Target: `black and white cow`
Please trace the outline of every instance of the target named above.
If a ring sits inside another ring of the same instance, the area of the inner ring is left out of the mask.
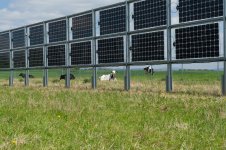
[[[144,68],[145,73],[151,73],[149,74],[154,75],[154,68],[153,70],[152,66],[149,66]]]
[[[103,75],[99,77],[99,80],[102,81],[112,81],[110,80],[115,81],[117,80],[116,77],[116,71],[114,70],[110,73],[112,74]]]
[[[26,76],[26,74],[24,73],[20,73],[19,76],[22,76],[20,77],[25,78]],[[34,78],[34,76],[33,75],[29,75],[29,78]]]
[[[60,80],[65,80],[67,75],[65,74],[60,76]],[[72,74],[70,74],[70,80],[74,80],[75,78],[76,77]]]

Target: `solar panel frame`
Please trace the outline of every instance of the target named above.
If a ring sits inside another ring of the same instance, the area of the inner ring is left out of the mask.
[[[49,46],[47,50],[47,56],[48,62],[48,66],[66,66],[66,49],[65,45],[56,45],[54,46]]]
[[[99,24],[100,35],[104,35],[116,33],[125,32],[126,30],[126,6],[124,5],[120,6],[118,6],[116,7],[103,10],[100,10],[99,13],[99,19],[98,26]]]
[[[44,25],[42,24],[38,25],[30,27],[29,28],[29,45],[32,46],[37,45],[44,44]]]
[[[22,29],[16,30],[12,32],[12,40],[13,48],[18,48],[25,47],[25,29],[24,28]]]
[[[86,41],[82,42],[73,43],[70,45],[71,49],[71,54],[70,52],[71,60],[71,65],[91,65],[92,63],[92,41]]]
[[[97,40],[97,63],[102,64],[118,63],[122,63],[125,62],[125,41],[124,37],[112,37],[114,38],[101,39]]]
[[[70,39],[78,39],[82,38],[91,37],[93,36],[93,17],[92,13],[88,13],[90,14],[79,15],[81,16],[76,16],[71,18],[71,30],[72,38]]]
[[[134,24],[134,30],[138,30],[141,29],[154,27],[158,26],[162,26],[167,24],[167,19],[166,4],[166,0],[157,0],[153,1],[149,0],[144,0],[142,1],[141,1],[133,3],[133,13],[132,17]]]
[[[18,51],[13,51],[13,60],[14,68],[25,68],[26,67],[26,63],[25,58],[26,60],[25,56],[26,58],[25,54],[25,50],[16,50]]]
[[[0,52],[0,68],[3,69],[9,69],[10,67],[10,52],[8,51],[4,51],[6,52]]]
[[[8,32],[6,33],[4,33],[0,34],[0,50],[9,50],[10,48],[10,37]]]
[[[176,42],[175,40],[174,46],[176,50],[175,54],[176,56],[175,58],[180,60],[181,59],[187,59],[208,58],[215,58],[220,57],[220,54],[219,25],[218,23],[214,23],[210,24],[207,24],[182,28],[176,29],[175,30],[175,36]]]
[[[166,60],[166,46],[165,35],[165,31],[157,31],[153,32],[150,32],[138,34],[131,35],[131,49],[130,47],[131,53],[131,58],[132,62],[136,62],[155,61],[162,61]]]
[[[38,47],[40,48],[35,48],[29,49],[29,58],[28,56],[29,62],[29,67],[43,67],[44,65],[44,52],[42,47]]]
[[[177,8],[179,11],[179,22],[187,22],[191,21],[204,19],[217,17],[219,16],[223,16],[223,0],[204,0],[200,1],[196,0],[179,0],[179,4]]]
[[[48,26],[48,43],[52,43],[56,42],[65,41],[67,40],[67,24],[65,19],[61,20],[58,20],[53,22],[49,22],[47,26]]]

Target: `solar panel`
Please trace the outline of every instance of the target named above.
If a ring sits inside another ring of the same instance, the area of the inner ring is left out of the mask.
[[[3,52],[1,53],[0,54],[0,66],[1,70],[3,68],[10,68],[10,52]]]
[[[176,48],[176,59],[180,59],[197,58],[216,57],[219,57],[219,27],[218,23],[213,23],[215,24],[209,24],[196,26],[178,29],[175,30],[176,34],[176,42],[173,44]]]
[[[62,20],[60,21],[49,23],[49,33],[48,31],[49,37],[49,43],[63,41],[67,40],[66,39],[66,20]]]
[[[182,22],[186,22],[195,20],[199,20],[209,18],[221,16],[223,16],[223,0],[179,0],[179,4],[177,8],[179,11],[179,21]]]
[[[32,67],[40,67],[44,66],[43,61],[43,48],[36,48],[32,49],[29,49],[29,66]]]
[[[145,61],[160,60],[164,60],[164,31],[160,31],[158,32],[149,33],[134,35],[132,37],[132,61]]]
[[[99,21],[100,29],[100,35],[102,35],[114,33],[122,32],[126,31],[126,8],[125,6],[121,6],[121,7],[114,8],[102,11],[100,11],[100,23]]]
[[[40,26],[31,27],[29,30],[30,34],[29,36],[30,40],[30,44],[31,46],[41,44],[45,43],[44,42],[44,29],[43,25],[38,25]]]
[[[12,36],[13,48],[24,47],[25,45],[25,33],[24,29],[19,29],[21,30],[14,31],[12,32]]]
[[[14,68],[21,68],[26,67],[25,64],[25,51],[23,50],[19,51],[14,51],[13,54]]]
[[[66,65],[65,62],[65,45],[57,45],[59,46],[54,46],[48,47],[48,57],[47,55],[48,61],[48,66],[62,66]]]
[[[99,63],[109,63],[124,62],[124,41],[123,37],[116,37],[118,38],[114,38],[98,40],[98,59]]]
[[[90,37],[93,35],[92,28],[92,14],[88,14],[86,15],[80,16],[72,18],[72,29],[73,39],[77,39],[81,38]]]
[[[91,41],[86,41],[88,42],[84,42],[71,44],[71,64],[74,65],[82,65],[89,64],[93,63],[91,61]]]
[[[3,33],[5,34],[0,34],[0,50],[3,50],[10,49],[10,42],[9,37],[9,33]]]
[[[134,28],[135,30],[145,28],[153,27],[157,26],[166,25],[166,0],[147,0],[135,3],[134,4],[134,13],[133,17],[134,21]]]

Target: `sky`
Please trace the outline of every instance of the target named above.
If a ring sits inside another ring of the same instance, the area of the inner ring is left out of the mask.
[[[11,29],[15,28],[34,23],[40,22],[45,20],[52,19],[81,12],[108,5],[115,3],[125,1],[123,0],[0,0],[0,32],[2,31]],[[217,63],[212,63],[210,64],[198,64],[194,66],[196,66],[197,69],[204,68],[216,69],[217,67]],[[178,19],[175,14],[172,14],[172,22],[173,24],[178,22]],[[172,0],[172,6],[177,6],[178,0]],[[192,67],[193,70],[194,65],[186,65],[183,67],[189,69]],[[223,66],[221,62],[220,64],[220,68],[224,67]],[[176,8],[172,8],[172,12],[174,12]],[[177,64],[178,68],[182,66]]]
[[[123,1],[125,0],[0,0],[0,31],[2,31],[22,26],[29,24],[40,22],[45,20],[52,19],[81,12],[93,9],[99,7]]]

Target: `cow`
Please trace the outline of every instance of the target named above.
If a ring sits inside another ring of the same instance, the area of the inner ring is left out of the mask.
[[[109,74],[100,76],[99,79],[101,81],[112,81],[110,80],[115,81],[117,80],[116,77],[116,71],[114,70]]]
[[[67,76],[65,73],[64,75],[62,75],[60,76],[60,80],[65,80]],[[74,80],[75,78],[76,77],[72,74],[70,74],[70,80]]]
[[[152,66],[149,66],[144,68],[145,73],[151,73],[149,74],[154,75],[154,68],[153,70]]]
[[[26,74],[24,73],[20,73],[19,76],[22,76],[20,77],[25,78],[26,76]],[[34,76],[33,75],[29,75],[29,78],[34,78]]]

